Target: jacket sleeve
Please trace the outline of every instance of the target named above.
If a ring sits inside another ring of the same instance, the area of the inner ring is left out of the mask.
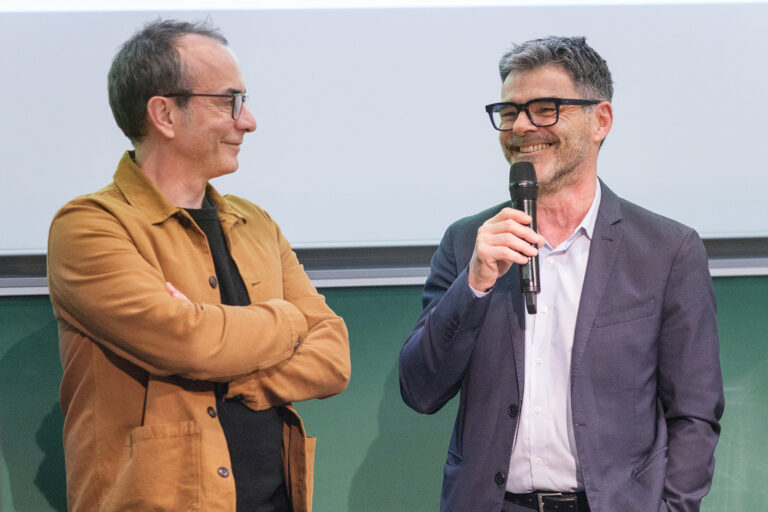
[[[195,380],[228,381],[239,376],[272,366],[292,355],[295,343],[307,332],[307,321],[297,306],[286,300],[276,299],[244,307],[193,303],[171,297],[165,288],[165,277],[137,249],[136,243],[120,221],[102,205],[86,200],[77,200],[64,207],[54,218],[49,235],[48,265],[50,294],[56,313],[67,325],[152,374],[160,376],[176,375]],[[261,343],[253,343],[253,332],[258,332]]]
[[[466,262],[458,262],[453,241],[453,226],[448,229],[431,261],[431,272],[426,282],[423,297],[424,309],[415,327],[402,347],[399,360],[401,395],[406,404],[418,412],[430,414],[439,410],[458,392],[476,342],[478,332],[488,306],[490,295],[478,299],[469,286],[467,278]]]
[[[668,459],[664,495],[669,511],[698,511],[701,499],[709,491],[714,469],[714,450],[719,437],[720,427],[719,421],[725,408],[719,354],[715,299],[704,246],[695,232],[690,232],[681,245],[670,272],[664,302],[660,339],[659,368],[659,394],[665,414],[668,431]]]
[[[230,382],[228,396],[243,395],[243,403],[255,410],[316,398],[325,398],[342,392],[347,386],[351,371],[348,334],[343,320],[328,307],[323,296],[318,294],[283,235],[277,230],[281,257],[283,290],[284,298],[305,317],[308,327],[306,334],[302,336],[296,349],[292,356],[268,368]]]

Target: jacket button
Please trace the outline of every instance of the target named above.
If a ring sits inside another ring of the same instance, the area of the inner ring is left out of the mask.
[[[501,485],[505,483],[506,479],[506,475],[502,472],[497,472],[495,475],[495,482],[499,485]]]
[[[218,284],[217,281],[216,277],[212,276],[210,277],[209,278],[209,283],[212,288],[216,288]]]
[[[207,411],[210,417],[212,418],[216,418],[217,414],[216,410],[214,407],[210,406],[207,409]]]
[[[224,478],[228,477],[229,475],[229,470],[225,467],[219,467],[217,471],[219,475],[220,476]]]
[[[512,417],[516,417],[519,411],[517,404],[511,404],[508,408],[508,414]]]

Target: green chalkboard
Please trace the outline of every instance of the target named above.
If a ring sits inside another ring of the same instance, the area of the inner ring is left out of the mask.
[[[348,390],[340,396],[298,405],[311,434],[318,436],[315,490],[315,512],[430,512],[438,509],[443,462],[457,404],[452,403],[433,416],[422,416],[408,409],[400,399],[397,377],[397,353],[420,312],[420,287],[323,289],[330,306],[345,318],[350,332],[353,373]],[[61,375],[55,326],[48,297],[0,297],[0,512],[45,512],[66,510],[64,466],[61,439],[62,416],[59,408],[57,386]],[[701,508],[707,512],[730,510],[762,510],[768,502],[768,442],[768,277],[716,278],[716,289],[726,401],[722,438],[716,452],[716,471],[712,490]]]

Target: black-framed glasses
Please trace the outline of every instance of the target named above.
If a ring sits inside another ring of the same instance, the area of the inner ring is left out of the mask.
[[[537,98],[522,104],[511,102],[503,102],[486,105],[485,108],[495,129],[499,131],[507,131],[512,130],[520,112],[525,112],[532,125],[539,127],[546,127],[554,125],[559,121],[559,114],[561,105],[578,105],[582,106],[593,105],[600,103],[605,100],[564,99],[560,98]]]
[[[231,114],[233,119],[235,120],[239,119],[247,98],[246,94],[238,92],[237,93],[221,94],[195,93],[180,92],[176,93],[164,94],[163,97],[209,97],[230,98],[232,102],[232,110]]]

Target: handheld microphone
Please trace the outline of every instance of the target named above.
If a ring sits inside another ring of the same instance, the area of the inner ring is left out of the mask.
[[[515,208],[524,212],[532,218],[530,228],[537,232],[536,207],[536,202],[538,194],[538,185],[533,164],[526,161],[513,163],[510,169],[509,186],[510,196]],[[536,314],[537,310],[536,301],[536,295],[541,292],[539,276],[539,255],[528,258],[528,263],[519,266],[520,274],[520,285],[525,297],[526,307],[529,314]]]

